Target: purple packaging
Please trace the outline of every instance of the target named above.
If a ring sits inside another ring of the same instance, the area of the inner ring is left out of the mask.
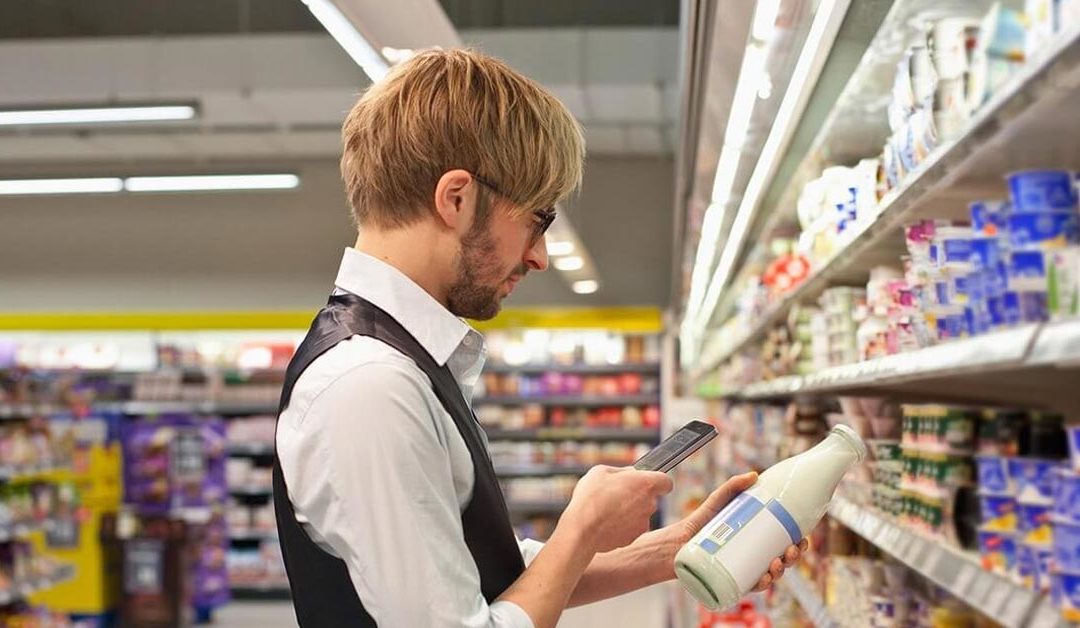
[[[997,267],[998,263],[1004,261],[1004,257],[1002,249],[1002,241],[997,238],[989,237],[979,237],[971,239],[971,255],[970,259],[973,265],[978,269],[992,269]]]
[[[1080,622],[1080,573],[1076,573],[1062,572],[1060,583],[1060,600],[1059,607],[1065,620],[1072,622]]]
[[[1015,491],[1015,486],[1009,473],[1007,458],[996,455],[976,455],[976,459],[978,482],[978,487],[981,494],[988,495],[1012,495]]]
[[[981,513],[981,518],[984,528],[1002,531],[1012,531],[1016,529],[1017,523],[1017,513],[1018,505],[1015,497],[1007,495],[980,495]]]
[[[1054,559],[1061,570],[1080,573],[1080,523],[1055,520],[1053,528],[1053,553]]]
[[[1007,215],[1011,209],[1008,201],[977,201],[970,204],[969,207],[973,231],[977,234],[988,236],[995,236],[1000,232],[1007,230]]]
[[[1035,546],[1027,543],[1020,543],[1017,549],[1016,574],[1017,578],[1022,586],[1030,590],[1037,589],[1038,571],[1038,558]]]
[[[1033,503],[1021,501],[1018,504],[1018,526],[1026,542],[1041,544],[1046,544],[1050,543],[1052,536],[1051,517],[1052,505],[1048,503]]]
[[[1016,566],[1017,556],[1017,543],[1012,533],[992,530],[978,529],[978,536],[979,549],[982,560],[982,564],[985,569],[1004,575],[1012,573]]]
[[[1029,170],[1010,173],[1007,178],[1013,207],[1019,212],[1040,212],[1074,210],[1078,205],[1077,191],[1073,184],[1073,172],[1066,170]]]
[[[1067,431],[1069,448],[1073,471],[1080,472],[1080,423],[1070,424],[1065,426]]]
[[[1061,467],[1061,461],[1048,459],[1021,457],[1014,457],[1007,460],[1009,474],[1016,483],[1017,493],[1022,501],[1033,503],[1048,503],[1052,501],[1054,493],[1053,469]]]
[[[1054,516],[1059,521],[1080,522],[1080,475],[1071,469],[1063,468],[1055,468],[1052,473]]]
[[[1062,248],[1070,244],[1080,243],[1080,216],[1074,211],[1038,212],[1013,213],[1009,217],[1009,243],[1012,250],[1035,249],[1043,250],[1055,248]]]

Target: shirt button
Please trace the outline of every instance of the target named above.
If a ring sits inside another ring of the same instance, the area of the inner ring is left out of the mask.
[[[463,341],[464,346],[471,348],[474,344],[474,339],[470,336],[466,336]]]

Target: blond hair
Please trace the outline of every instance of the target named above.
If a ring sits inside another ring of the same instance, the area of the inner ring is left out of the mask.
[[[581,182],[584,154],[584,141],[581,129],[565,106],[545,89],[497,59],[472,50],[426,50],[392,69],[383,80],[369,87],[348,115],[343,126],[342,175],[356,224],[390,228],[411,224],[431,210],[436,183],[446,171],[462,168],[493,184],[518,213],[550,207],[577,189]]]

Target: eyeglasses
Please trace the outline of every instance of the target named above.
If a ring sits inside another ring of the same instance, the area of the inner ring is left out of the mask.
[[[557,213],[554,207],[545,209],[535,210],[531,213],[535,219],[532,238],[530,242],[530,246],[534,246],[537,242],[541,240],[556,217]],[[498,195],[508,199],[510,198],[496,186],[485,179],[475,174],[470,173],[476,181]]]

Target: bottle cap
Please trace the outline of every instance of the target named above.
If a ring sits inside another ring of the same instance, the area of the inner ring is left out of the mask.
[[[863,440],[854,429],[844,424],[837,424],[832,428],[831,432],[842,436],[853,448],[856,451],[857,457],[860,462],[866,459],[867,455],[867,449]]]

